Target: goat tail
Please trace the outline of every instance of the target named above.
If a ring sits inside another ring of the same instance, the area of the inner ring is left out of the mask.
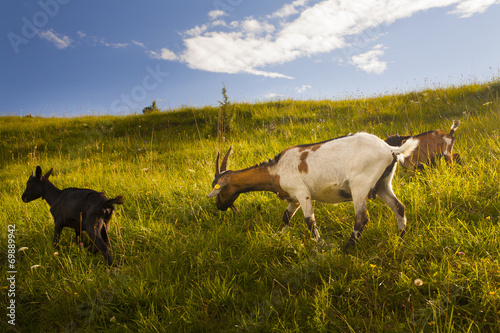
[[[120,195],[112,199],[107,200],[103,205],[103,208],[107,208],[111,207],[115,204],[123,204],[124,202],[124,197]]]
[[[405,141],[403,145],[399,147],[390,146],[393,153],[396,155],[399,162],[403,163],[405,159],[411,156],[414,150],[418,147],[419,143],[419,140],[414,138],[409,138],[409,139]]]
[[[450,129],[449,135],[452,136],[453,136],[453,135],[455,131],[458,127],[460,123],[460,121],[458,120],[454,120],[454,121]]]

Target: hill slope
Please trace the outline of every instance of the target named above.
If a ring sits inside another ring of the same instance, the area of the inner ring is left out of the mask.
[[[15,295],[1,293],[2,305],[15,300],[16,331],[208,331],[315,331],[385,331],[498,331],[500,327],[500,231],[499,226],[500,82],[495,82],[374,98],[337,101],[282,101],[252,104],[227,104],[221,108],[183,109],[146,115],[86,117],[69,119],[0,117],[0,191],[1,261],[8,261],[8,226],[15,226]],[[454,151],[461,153],[465,165],[450,167],[446,165],[411,176],[399,167],[393,183],[395,193],[406,206],[409,229],[403,241],[398,237],[395,215],[379,199],[369,201],[370,222],[355,251],[344,256],[340,249],[352,230],[354,219],[352,204],[314,205],[318,226],[326,244],[313,242],[299,211],[287,233],[280,234],[281,216],[287,205],[271,193],[251,193],[240,196],[236,204],[242,214],[217,212],[213,200],[207,199],[213,177],[216,152],[234,145],[229,168],[240,169],[263,161],[291,145],[320,141],[353,132],[366,131],[384,138],[387,133],[413,134],[437,128],[448,130],[454,119],[461,119]],[[29,175],[38,164],[45,171],[53,167],[52,182],[60,188],[81,187],[104,191],[108,196],[125,195],[125,205],[118,207],[110,227],[111,252],[118,267],[108,270],[101,254],[93,255],[73,242],[73,231],[64,228],[58,250],[52,247],[53,224],[48,205],[40,199],[26,205],[20,198]],[[1,286],[7,291],[12,289],[5,273],[0,278]],[[5,318],[0,319],[0,326],[13,328]]]

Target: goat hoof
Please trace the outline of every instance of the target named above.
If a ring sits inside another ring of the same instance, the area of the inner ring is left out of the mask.
[[[279,233],[280,235],[287,234],[289,229],[287,226],[284,226],[280,231]]]
[[[344,254],[348,254],[348,252],[354,248],[355,248],[355,240],[351,239],[350,239],[346,245],[344,246],[343,251]]]

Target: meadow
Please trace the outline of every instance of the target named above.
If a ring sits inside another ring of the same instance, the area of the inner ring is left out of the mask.
[[[47,118],[4,116],[0,118],[0,259],[4,268],[8,258],[8,226],[15,226],[15,266],[3,271],[15,269],[15,295],[8,296],[11,289],[7,272],[0,275],[2,309],[15,300],[15,327],[4,314],[0,319],[1,330],[17,332],[457,332],[500,332],[500,173],[500,80],[369,98],[313,101],[286,100],[256,103],[232,103],[226,99],[219,107],[188,108],[126,116],[91,116],[75,118]],[[368,200],[369,223],[355,249],[345,256],[341,250],[351,234],[354,222],[353,203],[334,205],[315,204],[316,221],[325,244],[313,241],[299,210],[286,233],[280,233],[282,214],[287,205],[272,193],[256,192],[241,195],[235,204],[241,213],[219,212],[210,193],[217,151],[223,153],[233,144],[229,169],[241,169],[267,160],[289,146],[325,140],[349,133],[365,131],[385,138],[387,134],[414,134],[438,128],[448,131],[454,119],[460,119],[454,151],[460,154],[464,164],[451,166],[444,163],[412,175],[399,166],[393,181],[394,192],[406,207],[408,230],[403,240],[398,235],[395,215],[380,199]],[[93,254],[74,242],[74,231],[64,228],[57,250],[52,245],[54,225],[47,203],[39,199],[25,205],[20,199],[29,176],[39,164],[44,172],[54,168],[51,180],[58,188],[79,187],[104,191],[108,197],[124,195],[125,203],[117,208],[110,225],[111,252],[116,265],[108,269],[102,254]]]

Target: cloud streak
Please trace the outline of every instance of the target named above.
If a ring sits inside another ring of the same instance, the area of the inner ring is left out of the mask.
[[[500,0],[466,0],[462,1],[457,5],[455,10],[450,12],[452,14],[457,14],[462,18],[466,18],[471,16],[477,13],[482,13],[487,10],[487,8],[495,4],[500,4]]]
[[[410,17],[416,13],[435,8],[451,8],[448,13],[464,18],[483,12],[489,7],[500,2],[500,0],[325,0],[318,1],[307,0],[295,0],[264,17],[258,18],[248,17],[240,21],[225,22],[221,19],[229,15],[221,10],[209,12],[211,21],[186,31],[182,34],[183,38],[184,50],[176,54],[165,48],[157,54],[159,59],[182,62],[192,69],[221,73],[245,73],[274,78],[292,78],[288,75],[270,71],[265,68],[290,62],[299,58],[308,57],[348,48],[348,40],[369,30],[389,25],[398,20]],[[387,63],[379,59],[384,53],[384,47],[377,45],[370,50],[350,57],[346,62],[367,72],[379,74],[386,70]]]
[[[130,44],[128,42],[124,43],[114,43],[108,42],[105,38],[93,36],[90,36],[83,32],[79,30],[77,34],[81,41],[86,41],[90,42],[93,46],[101,45],[107,47],[119,49],[127,48]],[[144,46],[142,43],[136,41],[132,41],[132,44],[139,46],[140,46],[141,43],[144,48]]]
[[[52,29],[47,30],[43,31],[38,31],[38,36],[43,39],[48,41],[53,44],[56,48],[60,49],[64,49],[70,46],[73,41],[67,36],[57,33]]]

